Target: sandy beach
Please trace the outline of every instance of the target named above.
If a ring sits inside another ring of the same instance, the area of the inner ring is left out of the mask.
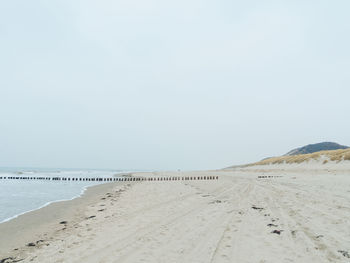
[[[334,1],[143,1],[111,1],[10,0],[0,2],[0,263],[350,263],[350,47],[350,0]]]
[[[70,201],[55,203],[39,210],[24,215],[0,225],[0,262],[79,262],[251,262],[350,262],[350,229],[348,220],[350,216],[350,165],[324,166],[316,163],[308,168],[299,165],[250,167],[214,171],[140,174],[137,176],[172,176],[211,175],[220,176],[218,181],[172,181],[154,182],[112,183],[91,187],[82,197]],[[257,178],[262,176],[269,176],[269,178]]]

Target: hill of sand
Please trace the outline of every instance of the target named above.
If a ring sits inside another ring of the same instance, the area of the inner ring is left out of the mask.
[[[339,150],[321,151],[309,154],[305,154],[286,156],[268,158],[258,162],[247,165],[250,166],[260,165],[283,164],[297,164],[313,162],[318,161],[316,162],[322,161],[322,164],[326,164],[329,162],[337,163],[341,163],[345,161],[350,161],[350,149],[341,149]]]

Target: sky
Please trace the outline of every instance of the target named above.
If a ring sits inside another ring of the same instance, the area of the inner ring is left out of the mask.
[[[181,169],[185,170],[214,169],[257,161],[266,157],[281,155],[296,147],[324,141],[333,141],[350,146],[350,48],[350,2],[346,0],[333,1],[227,1],[186,0],[170,1],[146,0],[64,0],[40,1],[13,0],[0,2],[0,167],[42,167],[165,170]]]

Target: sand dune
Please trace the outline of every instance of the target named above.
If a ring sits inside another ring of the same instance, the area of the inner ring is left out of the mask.
[[[267,171],[256,169],[238,169],[234,170],[203,172],[196,172],[196,174],[219,175],[220,179],[216,181],[143,182],[125,185],[114,184],[113,189],[96,192],[93,202],[86,203],[83,214],[67,216],[67,224],[56,223],[56,228],[52,231],[48,231],[40,237],[43,241],[35,247],[22,247],[17,251],[5,255],[28,262],[202,262],[340,262],[350,262],[350,230],[348,222],[350,215],[350,180],[349,171],[323,172],[307,170],[299,172],[276,170]],[[269,179],[257,179],[263,173],[274,177]],[[161,175],[173,175],[173,172]]]
[[[333,150],[323,151],[319,151],[314,153],[306,154],[292,155],[288,155],[277,157],[273,157],[265,159],[259,162],[248,165],[248,166],[257,165],[281,164],[307,164],[308,162],[319,163],[319,161],[322,161],[322,164],[332,163],[333,164],[337,164],[341,162],[350,164],[350,148],[345,149]]]

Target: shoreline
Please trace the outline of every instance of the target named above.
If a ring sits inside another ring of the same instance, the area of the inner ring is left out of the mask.
[[[49,201],[42,205],[36,208],[26,211],[20,213],[0,221],[0,225],[4,223],[8,222],[18,217],[26,214],[43,208],[51,204],[58,202],[70,201],[83,196],[85,192],[86,192],[88,188],[97,186],[103,184],[108,183],[112,183],[110,182],[105,182],[101,181],[103,182],[97,182],[96,184],[92,185],[83,186],[79,194],[76,195],[69,199],[61,199],[57,200]],[[112,175],[115,177],[123,177],[132,175],[132,173],[130,172],[119,172]]]
[[[97,186],[100,184],[95,184],[97,185],[84,186],[80,193],[80,194],[75,196],[70,199],[65,199],[50,201],[41,206],[37,208],[20,213],[9,218],[5,219],[4,220],[0,222],[0,224],[8,222],[18,217],[26,214],[43,208],[49,205],[57,202],[61,202],[70,201],[83,196],[87,190],[87,189],[91,187]]]
[[[72,220],[76,211],[82,211],[88,204],[93,203],[94,199],[103,192],[111,190],[114,186],[126,184],[123,182],[106,182],[100,184],[84,187],[80,195],[68,200],[60,200],[51,202],[37,209],[25,212],[7,221],[0,223],[0,259],[11,253],[13,251],[18,251],[22,247],[24,247],[35,239],[42,240],[44,236],[48,236],[50,233],[59,228],[59,222],[62,221]]]

